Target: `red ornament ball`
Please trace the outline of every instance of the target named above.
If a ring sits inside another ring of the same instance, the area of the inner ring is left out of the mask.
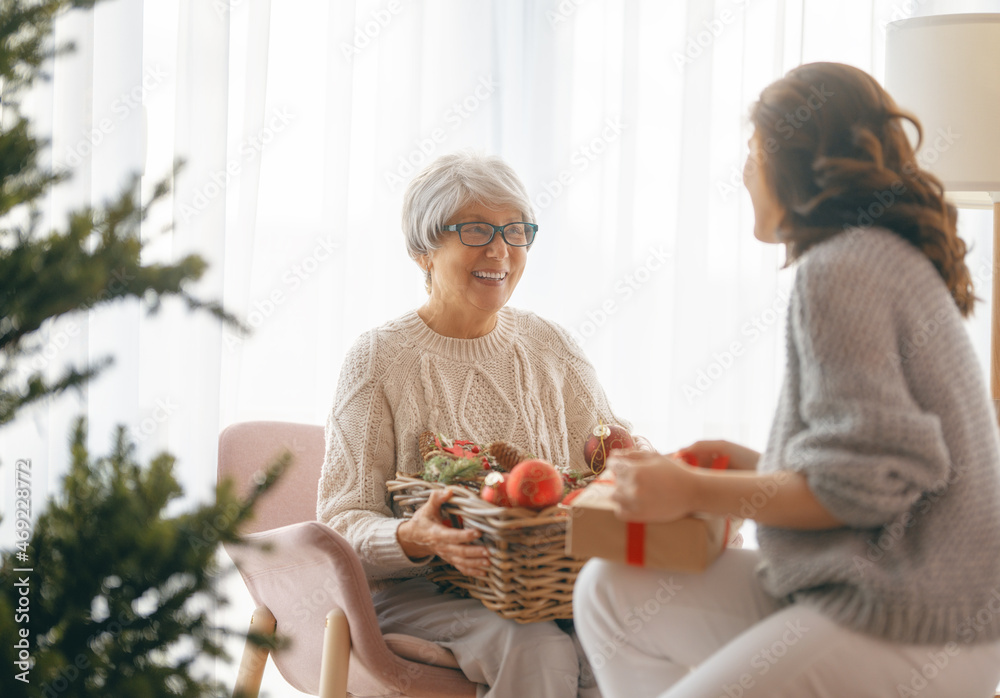
[[[499,506],[508,507],[512,506],[510,499],[507,493],[507,488],[506,475],[498,472],[493,472],[486,476],[483,487],[480,493],[480,497],[484,500]]]
[[[627,449],[634,448],[635,444],[630,434],[622,427],[618,425],[597,425],[584,446],[584,457],[593,472],[599,473],[604,470],[607,457],[612,449]]]
[[[536,459],[524,461],[515,466],[506,478],[506,491],[512,505],[539,510],[559,503],[563,495],[563,480],[556,468],[548,462]]]

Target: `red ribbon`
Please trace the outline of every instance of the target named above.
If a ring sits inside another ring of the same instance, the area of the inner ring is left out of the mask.
[[[727,455],[713,455],[709,468],[715,470],[725,470],[729,468],[730,460]],[[680,451],[672,455],[679,458],[688,464],[697,467],[701,467],[697,456],[689,451]]]
[[[645,561],[645,524],[638,522],[627,522],[626,555],[626,562],[630,565],[643,566]]]

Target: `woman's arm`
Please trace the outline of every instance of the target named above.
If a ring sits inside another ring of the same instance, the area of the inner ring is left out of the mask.
[[[699,441],[682,449],[677,453],[685,453],[694,455],[698,460],[701,467],[710,468],[712,463],[717,456],[724,455],[728,457],[729,461],[728,467],[733,470],[750,471],[755,471],[761,454],[753,449],[723,440],[714,440],[712,441]]]
[[[827,511],[812,493],[804,476],[790,471],[781,471],[763,474],[745,471],[714,471],[695,468],[662,455],[633,451],[614,455],[608,460],[616,475],[616,486],[612,498],[616,503],[618,517],[633,521],[671,521],[696,513],[727,515],[753,519],[762,524],[775,527],[818,530],[842,527],[844,524]]]
[[[376,346],[369,332],[357,341],[345,361],[338,384],[337,395],[327,425],[327,452],[319,484],[317,516],[347,539],[369,570],[384,574],[426,563],[436,554],[467,575],[482,574],[487,564],[487,551],[483,546],[468,545],[480,536],[476,530],[457,530],[443,525],[439,508],[451,496],[451,492],[435,492],[408,522],[395,518],[388,504],[387,480],[395,475],[399,446],[396,442],[392,408],[379,379],[374,372]]]

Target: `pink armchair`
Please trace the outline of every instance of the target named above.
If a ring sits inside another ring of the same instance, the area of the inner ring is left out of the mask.
[[[257,606],[251,621],[252,631],[278,634],[289,639],[292,645],[273,654],[272,659],[286,681],[300,691],[325,698],[348,696],[424,696],[440,698],[476,695],[476,686],[463,675],[450,651],[433,643],[410,636],[380,633],[362,565],[350,545],[329,527],[315,520],[317,485],[324,454],[324,434],[321,426],[276,422],[248,422],[229,426],[220,434],[218,479],[232,478],[242,495],[252,490],[254,477],[286,448],[295,459],[274,488],[258,501],[255,518],[246,532],[248,540],[268,546],[226,546]],[[235,694],[256,697],[268,654],[248,643],[241,664]]]

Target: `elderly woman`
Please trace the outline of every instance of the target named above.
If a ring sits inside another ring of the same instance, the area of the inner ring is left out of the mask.
[[[326,432],[327,450],[319,486],[317,515],[352,544],[368,573],[379,623],[384,632],[401,632],[434,641],[451,650],[465,674],[481,686],[479,696],[558,696],[599,695],[577,638],[552,622],[521,624],[501,618],[475,600],[444,593],[422,575],[432,557],[439,556],[467,575],[482,575],[488,564],[486,548],[475,543],[479,532],[443,526],[439,509],[451,493],[436,491],[408,522],[394,516],[385,484],[397,473],[418,474],[422,469],[417,436],[426,429],[482,443],[504,439],[550,462],[587,472],[582,446],[597,421],[623,423],[612,411],[590,363],[564,329],[529,312],[505,307],[523,273],[538,227],[524,186],[514,171],[499,158],[460,153],[440,157],[414,178],[404,195],[403,224],[409,254],[425,273],[429,296],[423,306],[360,336],[344,362]]]

